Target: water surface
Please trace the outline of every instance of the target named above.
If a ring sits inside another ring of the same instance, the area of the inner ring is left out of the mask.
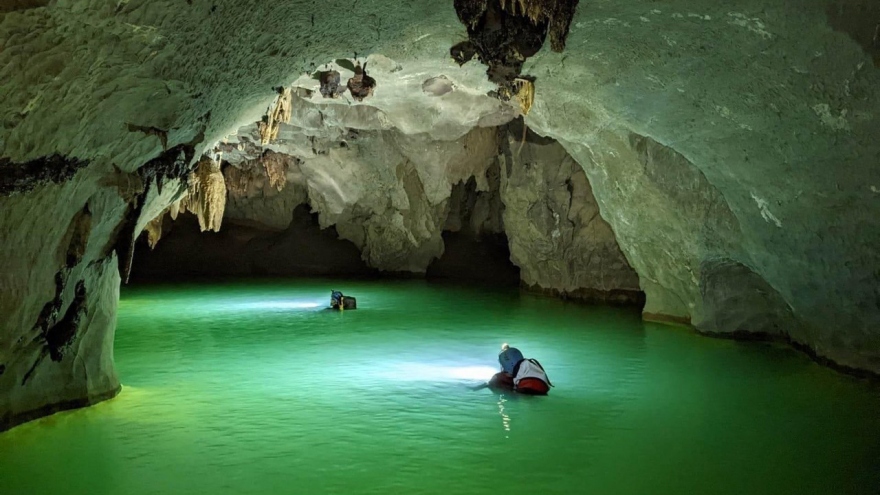
[[[403,494],[871,494],[880,493],[880,394],[877,386],[823,369],[800,354],[781,347],[702,338],[683,329],[642,322],[636,312],[579,305],[507,290],[456,287],[420,282],[263,281],[200,285],[139,287],[122,291],[115,358],[124,389],[118,398],[87,409],[59,414],[0,434],[0,492],[4,494],[248,494],[252,493]],[[501,342],[509,342],[543,363],[556,387],[547,398],[508,396],[467,388],[492,375]],[[360,309],[341,313],[323,310],[334,287],[357,296]]]

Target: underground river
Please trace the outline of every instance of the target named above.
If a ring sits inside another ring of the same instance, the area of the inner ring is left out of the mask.
[[[0,494],[243,494],[248,493],[471,494],[688,494],[875,494],[880,492],[880,386],[821,367],[802,354],[781,346],[710,339],[681,328],[643,322],[637,311],[580,305],[510,290],[441,285],[418,281],[351,282],[308,280],[124,287],[119,308],[115,358],[124,390],[115,400],[31,422],[0,435]],[[547,398],[509,396],[467,388],[493,375],[501,342],[509,342],[543,363],[555,387]],[[340,313],[325,310],[332,288],[357,297],[359,310]]]

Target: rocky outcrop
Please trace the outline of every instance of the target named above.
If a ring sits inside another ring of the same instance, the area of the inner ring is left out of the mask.
[[[475,175],[483,177],[492,157],[488,150],[494,151],[494,130],[476,130],[459,142],[432,142],[422,137],[413,137],[394,132],[363,131],[349,134],[343,145],[315,139],[316,153],[290,160],[296,162],[287,172],[288,185],[281,191],[275,190],[265,181],[253,185],[250,193],[231,195],[233,205],[229,217],[284,228],[289,221],[292,207],[307,202],[318,215],[322,227],[334,226],[342,238],[351,241],[362,253],[368,265],[384,271],[406,271],[423,273],[432,259],[441,255],[443,247],[440,236],[447,214],[447,202],[454,182]],[[457,173],[449,162],[461,168]],[[487,153],[479,155],[482,147]]]
[[[732,306],[706,302],[703,293],[716,293],[719,278],[701,270],[740,265],[755,275],[731,277],[726,293],[741,293],[740,301],[751,301],[756,288],[763,287],[768,301],[758,306],[738,306],[731,321],[767,321],[767,315],[777,315],[775,324],[749,328],[751,332],[772,334],[778,328],[809,351],[847,367],[880,371],[880,308],[878,304],[880,228],[876,219],[880,145],[875,134],[880,108],[880,73],[871,61],[872,53],[836,28],[830,15],[842,1],[816,2],[795,5],[746,2],[721,5],[592,4],[578,13],[568,37],[565,54],[538,53],[525,68],[538,78],[535,104],[528,122],[538,133],[555,137],[584,168],[603,215],[617,235],[622,250],[639,274],[647,299],[645,312],[683,320],[708,331],[732,333],[739,325],[719,326],[726,319],[715,311]],[[571,62],[577,53],[589,66]],[[745,287],[736,287],[733,280],[750,280]]]
[[[92,177],[79,173],[70,181],[39,187],[27,195],[19,194],[0,198],[0,228],[3,254],[0,258],[0,271],[3,275],[0,302],[0,388],[0,430],[30,419],[68,408],[86,405],[115,395],[120,388],[113,365],[112,349],[120,278],[114,246],[129,206],[120,197],[115,185],[103,186]],[[67,198],[64,203],[57,202],[59,197]]]
[[[363,116],[351,120],[347,115],[336,115],[337,128],[327,125],[312,129],[295,126],[314,111],[331,114],[335,107],[323,105],[323,100],[295,98],[298,118],[280,128],[279,138],[269,151],[259,145],[258,131],[249,125],[216,150],[230,159],[224,171],[230,190],[228,219],[239,224],[278,232],[291,229],[291,212],[300,205],[308,205],[324,228],[331,227],[359,250],[366,265],[381,271],[425,273],[435,260],[442,259],[447,241],[482,253],[487,267],[499,261],[496,271],[510,274],[509,261],[519,268],[524,286],[567,297],[610,302],[642,302],[638,276],[626,261],[608,224],[603,221],[582,168],[555,141],[529,133],[526,141],[519,142],[521,123],[512,132],[507,126],[475,129],[456,140],[433,139],[423,134],[405,135],[400,129],[368,130],[382,124]],[[267,252],[253,240],[254,252],[235,250],[246,262],[233,267],[237,274],[256,259],[266,259]],[[466,270],[443,269],[436,264],[431,273],[462,276]],[[188,245],[199,245],[207,264],[211,247],[190,241]],[[226,236],[214,249],[229,252]],[[176,259],[165,259],[172,271],[178,271]],[[228,273],[219,262],[211,264],[219,273]],[[151,258],[152,272],[161,263]],[[295,259],[299,253],[290,250],[288,256]],[[359,125],[368,129],[351,128],[345,125]]]
[[[522,281],[528,287],[562,296],[598,301],[639,303],[641,299],[639,277],[626,260],[609,225],[601,217],[589,183],[583,170],[557,142],[529,133],[519,140],[520,131],[516,130],[506,134],[506,151],[502,156],[501,197],[504,203],[504,229],[510,242],[511,259],[521,270]]]

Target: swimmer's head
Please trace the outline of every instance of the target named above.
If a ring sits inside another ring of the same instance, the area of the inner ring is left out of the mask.
[[[501,350],[504,351],[508,350],[509,346],[508,343],[503,343],[501,347]]]

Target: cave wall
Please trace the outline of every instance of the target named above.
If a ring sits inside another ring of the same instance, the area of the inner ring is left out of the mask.
[[[554,140],[540,137],[531,132],[522,133],[517,126],[512,126],[504,137],[505,153],[501,155],[502,184],[501,195],[504,205],[504,228],[509,239],[512,261],[522,269],[521,277],[525,286],[555,295],[593,301],[641,304],[642,300],[638,275],[626,259],[610,226],[601,216],[589,182],[581,166]]]
[[[0,429],[65,408],[86,405],[114,395],[119,389],[112,352],[120,280],[114,248],[118,232],[124,225],[129,205],[120,198],[120,185],[109,182],[101,184],[84,173],[79,173],[70,180],[37,188],[32,193],[0,198],[0,243],[2,250],[0,265],[2,292],[0,299],[0,417]]]
[[[562,53],[543,49],[525,62],[523,70],[535,77],[535,98],[525,122],[538,134],[556,139],[584,170],[599,207],[646,292],[646,313],[690,322],[703,331],[777,333],[838,364],[880,373],[880,231],[878,227],[880,78],[877,42],[871,31],[878,4],[865,0],[736,0],[717,5],[689,0],[580,3]],[[77,300],[78,283],[83,282],[87,310],[76,326],[104,343],[112,339],[115,292],[105,289],[111,278],[103,263],[127,265],[127,239],[181,195],[179,164],[191,165],[201,153],[220,148],[226,136],[260,119],[275,96],[274,87],[295,82],[303,73],[351,52],[372,53],[370,68],[378,83],[373,96],[360,103],[342,97],[331,110],[303,105],[293,108],[305,139],[340,118],[369,120],[368,125],[353,127],[394,134],[455,141],[475,128],[505,124],[518,110],[485,94],[496,88],[486,80],[485,67],[473,61],[459,68],[448,56],[465,31],[446,2],[336,2],[281,4],[258,1],[53,1],[14,2],[0,10],[0,209],[0,391],[0,413],[6,422],[44,407],[104,396],[115,388],[115,374],[102,353],[82,349],[80,362],[95,368],[87,377],[64,360],[42,359],[32,377],[45,376],[39,387],[21,384],[51,329]],[[369,259],[408,269],[404,247],[412,231],[426,258],[440,246],[428,230],[400,219],[391,232],[400,243],[369,250]],[[84,256],[70,269],[62,259],[70,226],[88,202],[92,229]],[[400,170],[412,191],[431,183],[415,165]],[[321,225],[333,224],[333,215],[349,215],[328,195]],[[405,187],[388,194],[395,202],[383,211],[393,215],[411,196]],[[371,238],[371,232],[355,226],[338,230],[346,239]],[[426,215],[443,191],[424,190]],[[332,167],[314,169],[336,185]],[[55,275],[68,272],[59,298]]]
[[[682,2],[595,3],[579,12],[569,35],[566,54],[543,52],[526,62],[526,71],[549,83],[539,87],[529,123],[539,133],[555,137],[585,169],[602,212],[617,234],[623,251],[639,273],[647,298],[645,312],[691,323],[703,331],[729,335],[743,329],[739,324],[726,325],[720,311],[740,314],[729,321],[764,321],[748,332],[783,335],[812,353],[849,368],[880,371],[880,253],[876,249],[880,236],[877,219],[880,172],[880,142],[877,138],[877,119],[880,114],[880,78],[874,48],[859,42],[866,34],[860,23],[841,28],[828,13],[841,11],[876,15],[876,3],[859,1],[745,2],[713,6]],[[746,286],[735,286],[745,278],[731,276],[726,305],[706,299],[706,294],[718,294],[719,269],[730,266],[753,273]],[[759,306],[731,304],[732,300],[751,301],[756,290],[766,294],[766,301]],[[588,62],[572,63],[576,52]],[[779,315],[771,325],[766,315]]]
[[[127,277],[133,236],[183,194],[175,164],[188,168],[202,152],[210,150],[225,135],[260,119],[274,96],[273,87],[285,84],[317,62],[372,49],[399,45],[412,37],[411,18],[423,19],[438,30],[456,19],[443,5],[427,2],[394,6],[381,2],[337,2],[284,4],[256,1],[130,1],[120,2],[58,0],[47,2],[17,2],[0,9],[0,144],[0,374],[0,430],[41,415],[111,397],[120,390],[111,356],[119,280]],[[86,254],[74,267],[65,267],[66,233],[72,220],[89,203],[91,230]],[[45,356],[56,320],[68,323],[61,344],[72,349],[57,360]],[[81,282],[85,302],[65,320]],[[63,290],[56,291],[58,274],[64,278]]]
[[[334,227],[341,238],[350,241],[360,250],[366,264],[381,271],[424,273],[431,261],[444,253],[441,235],[448,216],[448,202],[454,184],[474,177],[483,191],[488,187],[486,174],[494,159],[497,147],[496,132],[493,128],[476,128],[456,139],[447,140],[435,139],[425,134],[405,134],[401,129],[373,130],[360,118],[352,122],[342,118],[342,128],[322,127],[320,135],[310,135],[294,121],[282,127],[281,140],[274,146],[275,152],[292,158],[287,160],[286,185],[279,191],[266,181],[255,183],[245,190],[231,189],[229,218],[279,227],[286,226],[293,202],[306,203],[317,214],[322,227]],[[261,158],[238,160],[234,154],[226,153],[232,167],[262,173]],[[250,126],[237,136],[245,151],[254,146],[253,133],[247,138]],[[311,103],[297,99],[300,108]],[[365,129],[352,128],[346,125],[364,125]]]
[[[602,219],[583,170],[556,141],[529,133],[529,140],[520,142],[521,126],[478,127],[453,140],[423,134],[407,135],[401,129],[375,130],[375,118],[336,116],[336,128],[326,124],[311,130],[296,120],[281,126],[278,140],[267,150],[259,144],[256,126],[247,126],[220,148],[228,161],[224,171],[228,192],[224,229],[209,242],[175,228],[167,239],[173,239],[173,248],[164,247],[142,255],[154,277],[166,266],[171,276],[177,272],[222,275],[263,274],[362,274],[363,270],[344,257],[335,268],[332,259],[324,259],[324,271],[304,271],[299,258],[319,248],[281,240],[308,237],[317,245],[328,246],[323,239],[337,235],[359,251],[365,265],[385,273],[412,273],[510,282],[511,278],[534,290],[585,300],[628,303],[641,303],[638,275],[627,263],[608,224]],[[314,212],[320,226],[333,232],[328,235],[315,236],[299,222],[291,222],[291,212],[298,207]],[[329,115],[336,107],[321,100],[295,99],[295,108],[320,108]],[[447,257],[444,249],[451,243],[458,250]],[[477,278],[467,271],[494,271]],[[236,256],[242,261],[226,266]]]

